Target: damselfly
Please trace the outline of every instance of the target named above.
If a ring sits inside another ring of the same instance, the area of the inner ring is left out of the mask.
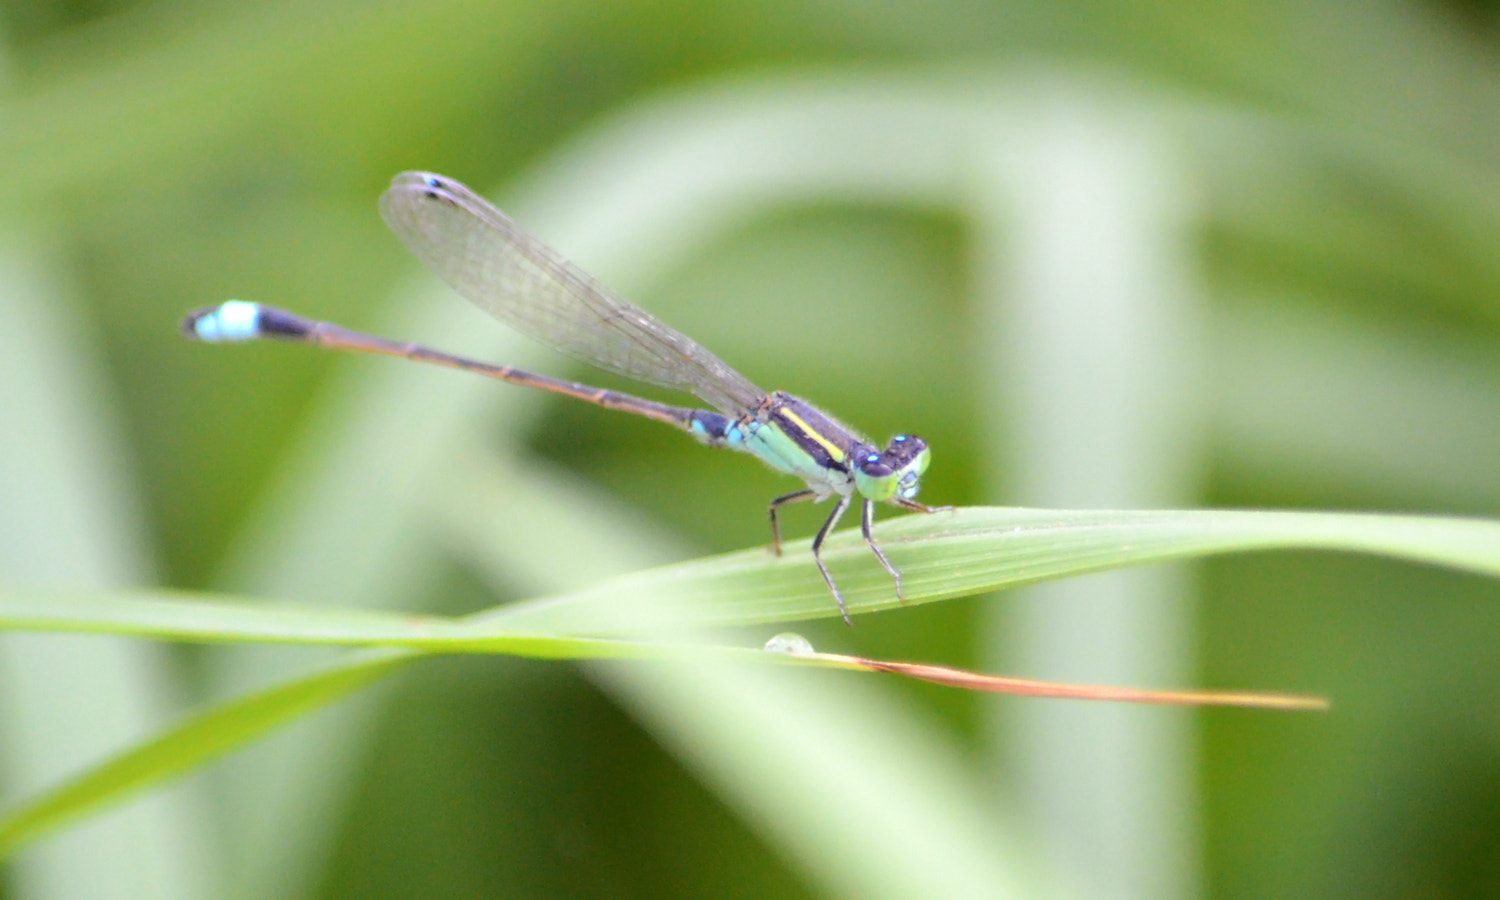
[[[877,501],[924,512],[936,511],[914,500],[930,458],[926,442],[914,435],[896,435],[883,451],[815,407],[789,394],[761,390],[706,349],[606,288],[464,185],[436,174],[409,172],[397,176],[379,203],[385,221],[410,250],[457,292],[502,321],[566,355],[628,378],[693,393],[718,412],[673,406],[617,392],[463,358],[413,344],[395,342],[254,303],[236,300],[189,314],[182,326],[188,337],[211,342],[234,342],[265,338],[302,342],[333,349],[389,355],[456,368],[671,423],[711,447],[726,447],[753,454],[776,470],[802,479],[808,487],[776,497],[768,507],[775,553],[782,552],[778,510],[789,503],[838,499],[812,543],[812,555],[846,622],[849,618],[843,597],[820,555],[824,541],[857,497],[862,504],[862,535],[875,556],[894,579],[897,597],[903,599],[900,573],[875,542],[870,530]]]

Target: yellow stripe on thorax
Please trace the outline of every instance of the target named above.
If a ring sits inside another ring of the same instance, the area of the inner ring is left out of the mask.
[[[845,454],[838,446],[831,442],[824,436],[813,429],[791,410],[784,408],[778,412],[798,426],[804,434],[823,447],[833,461],[840,463],[845,461]]]

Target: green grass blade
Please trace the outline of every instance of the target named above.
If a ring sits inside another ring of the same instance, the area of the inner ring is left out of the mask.
[[[901,572],[908,606],[1124,566],[1232,552],[1281,549],[1317,549],[1367,553],[1500,576],[1500,523],[1480,519],[1358,514],[1203,510],[1171,511],[1062,511],[1004,508],[968,508],[949,513],[907,516],[878,526],[875,537]],[[561,596],[495,609],[486,620],[508,627],[553,634],[637,634],[689,624],[704,627],[797,621],[836,616],[837,611],[802,541],[778,559],[764,549],[743,551],[630,574]],[[856,530],[831,537],[823,554],[853,614],[899,607],[889,577],[875,561]],[[622,595],[654,598],[644,605],[620,603]],[[486,540],[483,532],[472,532],[473,542]],[[680,598],[669,604],[658,599],[665,596]]]
[[[56,788],[13,807],[0,820],[0,858],[66,821],[181,773],[258,738],[280,726],[369,685],[413,659],[411,654],[382,650],[353,656],[316,674],[211,707]]]
[[[805,552],[772,559],[764,550],[751,550],[636,573],[568,594],[502,607],[462,619],[350,610],[208,602],[159,594],[90,596],[0,595],[0,627],[8,629],[109,633],[174,640],[383,646],[263,691],[208,708],[166,732],[0,817],[0,855],[72,816],[199,765],[380,679],[423,653],[490,652],[544,658],[677,658],[687,654],[748,658],[783,664],[818,664],[752,650],[589,639],[590,635],[613,633],[656,637],[706,626],[789,620],[837,615]],[[1066,512],[993,508],[906,518],[882,528],[883,544],[906,574],[910,603],[926,602],[1111,567],[1233,551],[1312,548],[1373,553],[1500,577],[1500,523],[1472,519],[1354,514],[1216,511]],[[844,578],[852,612],[895,606],[885,575],[872,560]],[[829,551],[830,564],[850,568],[869,555],[856,534],[840,534]]]

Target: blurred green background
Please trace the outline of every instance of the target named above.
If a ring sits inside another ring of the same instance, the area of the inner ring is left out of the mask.
[[[176,324],[186,310],[236,296],[576,378],[594,375],[507,333],[426,278],[378,219],[375,198],[399,170],[430,169],[472,184],[608,283],[711,348],[759,384],[805,395],[880,441],[907,429],[934,446],[926,502],[1090,507],[1257,506],[1425,511],[1493,516],[1500,507],[1500,98],[1495,7],[1481,0],[1419,3],[715,3],[5,3],[0,12],[0,580],[10,585],[172,585],[321,603],[458,613],[577,585],[609,572],[766,542],[764,503],[789,483],[734,455],[709,453],[656,425],[390,361],[345,360],[297,347],[208,348],[181,340]],[[7,869],[6,896],[735,896],[995,896],[1011,888],[985,878],[997,866],[1022,890],[1088,897],[1490,897],[1500,892],[1500,591],[1486,580],[1384,561],[1302,553],[1235,557],[924,607],[802,629],[819,648],[1072,680],[1316,691],[1335,700],[1328,716],[1082,707],[798,672],[785,689],[858,712],[818,724],[888,736],[837,790],[757,771],[754,733],[796,738],[812,722],[722,701],[753,732],[734,755],[713,755],[710,723],[644,671],[478,658],[432,662],[177,786],[32,848]],[[319,655],[14,635],[1,642],[5,795],[20,797],[143,735],[180,709],[307,669]],[[907,855],[881,850],[878,878],[860,849],[869,830],[909,827],[899,799],[936,777],[952,789],[954,842],[928,830]],[[513,501],[485,511],[515,553],[480,566],[448,513],[477,454]],[[845,790],[888,799],[896,818],[814,827]],[[823,509],[790,513],[788,534],[811,534]],[[938,749],[920,759],[903,755],[914,734]]]

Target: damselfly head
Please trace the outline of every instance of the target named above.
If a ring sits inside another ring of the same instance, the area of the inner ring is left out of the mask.
[[[929,450],[924,440],[914,435],[896,435],[884,452],[877,453],[872,450],[855,459],[854,477],[857,491],[864,497],[879,501],[890,500],[893,496],[906,500],[913,500],[918,493],[920,477],[930,463]]]

